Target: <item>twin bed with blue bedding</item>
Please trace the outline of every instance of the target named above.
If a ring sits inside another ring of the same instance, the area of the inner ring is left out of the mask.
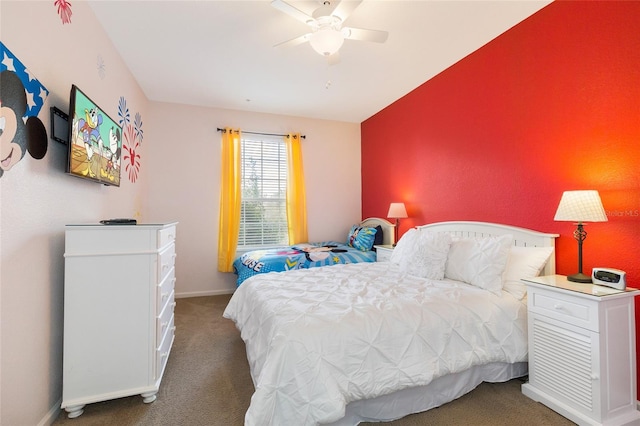
[[[394,234],[393,229],[395,225],[381,218],[368,218],[350,229],[345,241],[329,241],[309,243],[302,243],[290,246],[256,250],[247,252],[238,257],[234,262],[234,270],[237,275],[237,286],[253,275],[272,272],[278,272],[341,264],[368,262],[376,262],[375,245],[393,243]]]

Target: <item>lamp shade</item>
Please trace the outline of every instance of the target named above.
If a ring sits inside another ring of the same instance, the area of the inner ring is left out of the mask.
[[[594,190],[580,190],[576,191],[564,191],[554,218],[555,221],[567,221],[580,223],[585,222],[605,222],[608,220],[599,195],[598,191]]]
[[[408,217],[406,209],[404,203],[391,203],[389,209],[387,216],[389,218],[406,218]]]
[[[309,42],[314,50],[321,55],[329,56],[337,52],[344,42],[344,38],[341,32],[330,27],[323,27],[312,33]]]

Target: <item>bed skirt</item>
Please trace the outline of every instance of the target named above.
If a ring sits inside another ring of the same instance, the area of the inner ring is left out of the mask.
[[[494,363],[475,367],[462,372],[441,377],[424,386],[401,390],[388,395],[366,400],[354,401],[348,404],[343,418],[330,424],[329,426],[353,426],[366,421],[376,422],[397,420],[410,414],[423,412],[454,400],[473,390],[483,382],[505,382],[514,378],[525,376],[528,372],[528,362],[511,364],[505,363]]]

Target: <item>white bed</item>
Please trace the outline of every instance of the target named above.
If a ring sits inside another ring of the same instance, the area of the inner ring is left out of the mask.
[[[519,278],[555,272],[554,235],[502,225],[476,222],[444,222],[423,226],[407,232],[399,242],[390,262],[354,264],[266,274],[250,278],[236,291],[223,315],[235,322],[246,344],[252,378],[256,389],[245,418],[245,425],[355,425],[362,421],[388,421],[441,405],[470,391],[483,381],[500,382],[527,374],[527,333],[526,302]],[[501,288],[494,288],[497,278]]]

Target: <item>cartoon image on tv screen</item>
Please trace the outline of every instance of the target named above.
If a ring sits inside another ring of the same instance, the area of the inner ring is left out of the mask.
[[[72,120],[71,124],[69,173],[98,181],[105,184],[120,186],[120,163],[122,147],[122,131],[120,126],[115,122],[80,90],[75,85],[72,89]]]

